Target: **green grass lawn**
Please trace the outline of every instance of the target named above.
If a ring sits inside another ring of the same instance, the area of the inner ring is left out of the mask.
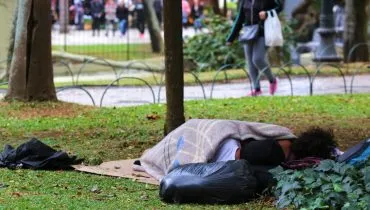
[[[56,45],[52,46],[52,50],[63,51],[74,54],[80,54],[90,56],[98,57],[102,57],[106,59],[119,60],[145,59],[150,58],[161,56],[160,54],[152,53],[151,44],[128,44],[130,45],[124,44],[108,44],[106,45],[72,45],[67,47]]]
[[[37,137],[54,148],[74,153],[90,162],[105,161],[139,157],[144,150],[156,144],[163,136],[163,127],[165,116],[165,105],[158,104],[124,108],[96,108],[65,103],[43,103],[39,104],[9,103],[2,102],[0,112],[0,147],[6,144],[16,146],[24,142],[31,137]],[[272,203],[263,199],[249,203],[229,206],[171,205],[163,203],[159,200],[157,187],[138,183],[130,180],[93,175],[70,171],[57,171],[53,172],[41,171],[0,169],[0,209],[143,209],[160,209],[164,208],[173,209],[215,208],[230,209],[273,209]],[[370,136],[370,108],[367,104],[370,100],[370,94],[355,95],[298,97],[266,97],[199,101],[192,101],[186,102],[186,118],[207,118],[232,119],[273,123],[289,127],[297,134],[312,126],[319,126],[333,129],[341,148],[344,149]],[[150,120],[147,116],[153,114],[159,115],[159,120]]]

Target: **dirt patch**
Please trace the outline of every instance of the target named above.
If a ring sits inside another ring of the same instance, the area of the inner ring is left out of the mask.
[[[14,103],[0,102],[1,107],[6,110],[6,114],[10,117],[21,119],[30,119],[40,117],[49,117],[68,118],[72,118],[87,112],[96,108],[93,107],[85,106],[70,103],[60,102],[53,102],[31,103]]]

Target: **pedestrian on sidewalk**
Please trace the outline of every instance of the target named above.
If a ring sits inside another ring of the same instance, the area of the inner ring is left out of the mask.
[[[116,17],[117,4],[113,1],[115,0],[107,0],[105,4],[104,10],[105,12],[105,34],[108,38],[109,34],[109,29],[111,25],[112,28],[112,33],[113,37],[115,35],[116,27],[117,15]]]
[[[160,27],[162,26],[162,19],[163,19],[162,17],[163,13],[162,15],[163,7],[163,0],[154,0],[153,5],[155,11]]]
[[[190,14],[191,14],[191,8],[189,2],[186,0],[182,0],[182,19],[183,27],[186,27],[188,23],[188,19]]]
[[[84,28],[84,11],[83,2],[82,4],[81,0],[74,0],[74,5],[69,9],[74,10],[75,13],[74,22],[76,26],[77,30],[83,30]]]
[[[145,28],[145,23],[146,19],[145,14],[143,1],[141,0],[136,0],[135,5],[135,9],[134,11],[136,15],[136,21],[137,27],[139,31],[140,35],[139,35],[142,39],[144,38]]]
[[[119,21],[119,27],[121,35],[122,36],[124,36],[126,33],[128,25],[128,21],[129,11],[124,0],[120,0],[120,1],[117,8],[116,13],[117,17]]]
[[[259,78],[259,72],[263,71],[270,83],[269,90],[270,94],[274,95],[277,89],[277,80],[273,74],[266,60],[266,48],[264,34],[264,22],[267,17],[267,12],[274,10],[278,13],[282,10],[282,4],[280,0],[241,0],[237,17],[234,22],[231,32],[227,38],[227,45],[230,45],[239,35],[240,31],[244,24],[244,31],[248,30],[248,28],[254,27],[258,28],[257,33],[253,33],[253,37],[243,37],[249,40],[239,40],[243,42],[245,55],[248,65],[249,74],[253,84],[253,89],[249,95],[252,96],[257,96],[262,94]]]
[[[203,24],[203,13],[204,9],[203,2],[198,0],[194,0],[193,7],[192,5],[191,15],[194,22],[193,24],[195,32],[199,31],[197,30],[202,30]]]
[[[92,20],[92,26],[93,34],[91,35],[95,36],[95,32],[97,32],[98,37],[100,34],[100,23],[103,14],[104,6],[102,1],[100,0],[92,0],[91,4],[90,5]]]

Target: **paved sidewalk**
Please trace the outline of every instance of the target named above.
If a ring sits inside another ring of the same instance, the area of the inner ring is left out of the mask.
[[[109,36],[105,36],[105,30],[100,30],[100,35],[92,36],[92,31],[90,30],[82,31],[72,30],[67,34],[60,34],[59,31],[55,30],[52,31],[52,45],[64,45],[65,43],[70,46],[73,45],[97,45],[120,44],[128,44],[126,43],[135,44],[150,43],[150,38],[149,33],[147,29],[143,38],[140,37],[137,29],[130,28],[125,36],[120,36],[119,31],[116,31],[115,36],[112,36],[112,31],[109,31]],[[195,35],[195,30],[191,27],[183,30],[183,37],[191,36],[190,37]],[[163,30],[162,33],[163,36]]]
[[[153,95],[149,87],[113,87],[107,91],[103,101],[103,106],[131,106],[145,104],[154,102]],[[216,84],[212,92],[212,98],[222,99],[223,98],[237,98],[246,97],[251,89],[248,81],[240,81],[236,83],[222,84]],[[319,77],[314,80],[313,91],[313,95],[334,94],[344,94],[345,92],[343,78],[341,77]],[[71,90],[66,90],[58,93],[58,99],[66,101],[89,105],[92,105],[92,101],[84,91],[76,89]],[[309,82],[307,78],[300,77],[292,78],[293,95],[305,96],[309,95]],[[353,89],[353,93],[370,93],[370,74],[355,77]],[[203,90],[199,84],[194,86],[186,86],[184,90],[185,100],[204,100]],[[106,87],[89,87],[85,89],[92,95],[94,102],[99,106],[104,91]],[[279,88],[276,94],[278,96],[286,96],[291,95],[291,87],[288,79],[281,79],[279,82]],[[153,90],[156,103],[159,97],[161,103],[165,103],[165,88],[163,87],[154,86]],[[207,83],[204,87],[205,96],[208,100],[211,96],[212,85]],[[261,81],[263,96],[269,96],[268,91],[268,81]],[[346,78],[347,89],[347,93],[350,93],[350,86],[352,77],[348,76]]]
[[[153,86],[153,94],[149,87],[113,87],[107,91],[103,101],[103,106],[109,107],[116,106],[133,106],[158,102],[158,96],[159,94],[161,104],[165,102],[165,87]],[[212,98],[218,99],[229,98],[237,98],[246,97],[250,90],[250,84],[246,81],[240,81],[236,83],[220,84],[215,84],[212,94]],[[334,94],[344,94],[345,92],[343,78],[341,77],[319,77],[315,79],[313,91],[313,95]],[[88,105],[93,105],[92,100],[87,93],[79,89],[69,89],[58,93],[58,99],[64,101]],[[309,82],[307,78],[299,77],[292,78],[293,95],[305,96],[309,95]],[[354,80],[353,93],[370,93],[370,74],[356,76]],[[204,100],[203,90],[199,84],[194,86],[186,86],[184,90],[185,92],[185,100]],[[106,87],[86,87],[85,89],[92,97],[97,106],[99,106],[104,90],[105,92]],[[279,79],[279,88],[276,94],[278,96],[287,96],[291,95],[291,87],[288,79]],[[211,96],[212,84],[205,84],[204,89],[206,98],[209,99]],[[268,92],[268,81],[261,81],[263,96],[269,96]],[[346,78],[347,89],[347,93],[350,93],[350,86],[352,77],[348,76]],[[0,90],[0,98],[4,96],[6,90]]]

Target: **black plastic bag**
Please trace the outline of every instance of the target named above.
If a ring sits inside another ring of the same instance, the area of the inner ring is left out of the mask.
[[[252,171],[247,161],[243,160],[236,160],[235,161],[208,163],[188,164],[174,169],[167,175],[163,178],[160,184],[160,196],[163,201],[173,203],[201,203],[216,204],[214,203],[227,204],[245,202],[256,197],[257,180],[254,176]]]

